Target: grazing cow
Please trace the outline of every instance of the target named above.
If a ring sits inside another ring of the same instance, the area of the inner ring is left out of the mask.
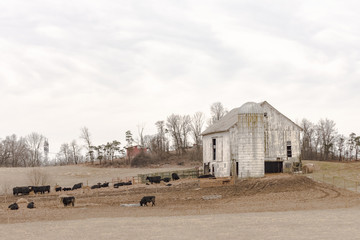
[[[61,200],[64,205],[64,207],[65,207],[71,204],[73,207],[75,203],[75,197],[73,196],[69,196],[71,197],[62,197],[62,198]]]
[[[35,194],[38,193],[44,194],[46,192],[50,193],[50,186],[48,185],[46,186],[30,186],[30,191],[34,191]]]
[[[14,203],[10,205],[7,207],[11,209],[9,210],[15,210],[19,209],[19,207],[17,203]]]
[[[91,189],[101,188],[101,183],[98,183],[98,184],[91,186]]]
[[[132,182],[130,181],[126,182],[124,182],[123,185],[132,185]]]
[[[204,175],[198,176],[198,178],[213,178],[216,176],[209,174]]]
[[[163,178],[162,181],[167,182],[168,182],[172,179],[170,178]]]
[[[57,192],[62,190],[62,187],[56,187],[55,190]]]
[[[64,187],[63,190],[64,191],[71,191],[71,188]]]
[[[140,206],[144,206],[143,205],[147,206],[148,205],[146,204],[151,202],[153,207],[155,204],[155,196],[145,196],[141,199],[140,204]]]
[[[27,187],[14,187],[13,190],[13,195],[20,195],[18,194],[24,195],[28,195],[30,191],[30,187],[26,186]]]
[[[84,183],[77,183],[79,184],[75,184],[72,188],[72,190],[74,190],[82,188],[83,184]]]
[[[179,180],[180,179],[177,173],[172,173],[172,180]]]
[[[149,177],[149,176],[145,179],[148,180],[149,180],[151,184],[154,183],[160,183],[161,179],[161,176],[157,176]]]
[[[34,208],[35,208],[34,203],[35,202],[30,202],[29,204],[28,202],[27,208],[31,209]]]
[[[125,184],[122,182],[118,182],[120,183],[115,183],[114,186],[114,188],[119,188],[117,187],[122,186]]]
[[[102,188],[107,187],[109,187],[109,183],[107,182],[106,182],[102,184],[101,185]]]

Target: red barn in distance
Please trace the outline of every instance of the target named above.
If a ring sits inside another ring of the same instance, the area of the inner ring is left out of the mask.
[[[129,158],[133,158],[134,157],[142,152],[146,152],[147,150],[147,149],[139,145],[134,145],[136,146],[131,146],[126,148],[126,154]]]

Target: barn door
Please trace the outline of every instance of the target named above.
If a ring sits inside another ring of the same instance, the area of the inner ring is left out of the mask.
[[[223,138],[217,138],[216,143],[216,161],[223,161]]]

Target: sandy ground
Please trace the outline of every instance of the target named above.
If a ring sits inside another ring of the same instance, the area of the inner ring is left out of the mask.
[[[171,186],[163,184],[123,186],[118,189],[108,188],[93,190],[81,189],[65,193],[76,197],[75,207],[64,207],[59,200],[60,193],[40,194],[36,195],[0,197],[0,230],[4,239],[142,239],[216,239],[232,237],[239,239],[334,239],[358,239],[359,234],[360,194],[315,182],[304,176],[281,174],[272,174],[260,179],[248,179],[239,181],[234,185],[217,180],[184,179],[170,182]],[[156,206],[140,207],[124,207],[123,204],[136,204],[145,195],[152,195],[156,197]],[[19,210],[13,211],[8,210],[7,206],[21,198],[35,202],[36,209],[28,209],[22,203]]]
[[[208,240],[223,239],[289,239],[359,239],[360,233],[360,217],[360,208],[356,208],[321,210],[291,211],[281,212],[265,212],[186,216],[162,217],[141,217],[94,218],[82,220],[38,222],[4,225],[0,225],[2,239],[62,239],[86,239],[90,240],[109,239],[152,239],[157,240],[180,239],[204,239]]]

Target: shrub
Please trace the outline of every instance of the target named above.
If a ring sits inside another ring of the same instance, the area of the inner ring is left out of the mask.
[[[153,159],[152,158],[149,154],[142,152],[137,155],[131,160],[131,166],[134,167],[144,167],[149,165],[153,163]]]
[[[31,185],[36,186],[42,185],[46,185],[49,181],[49,175],[43,171],[39,169],[34,168],[33,170],[32,168],[28,174],[28,178],[31,183]]]

